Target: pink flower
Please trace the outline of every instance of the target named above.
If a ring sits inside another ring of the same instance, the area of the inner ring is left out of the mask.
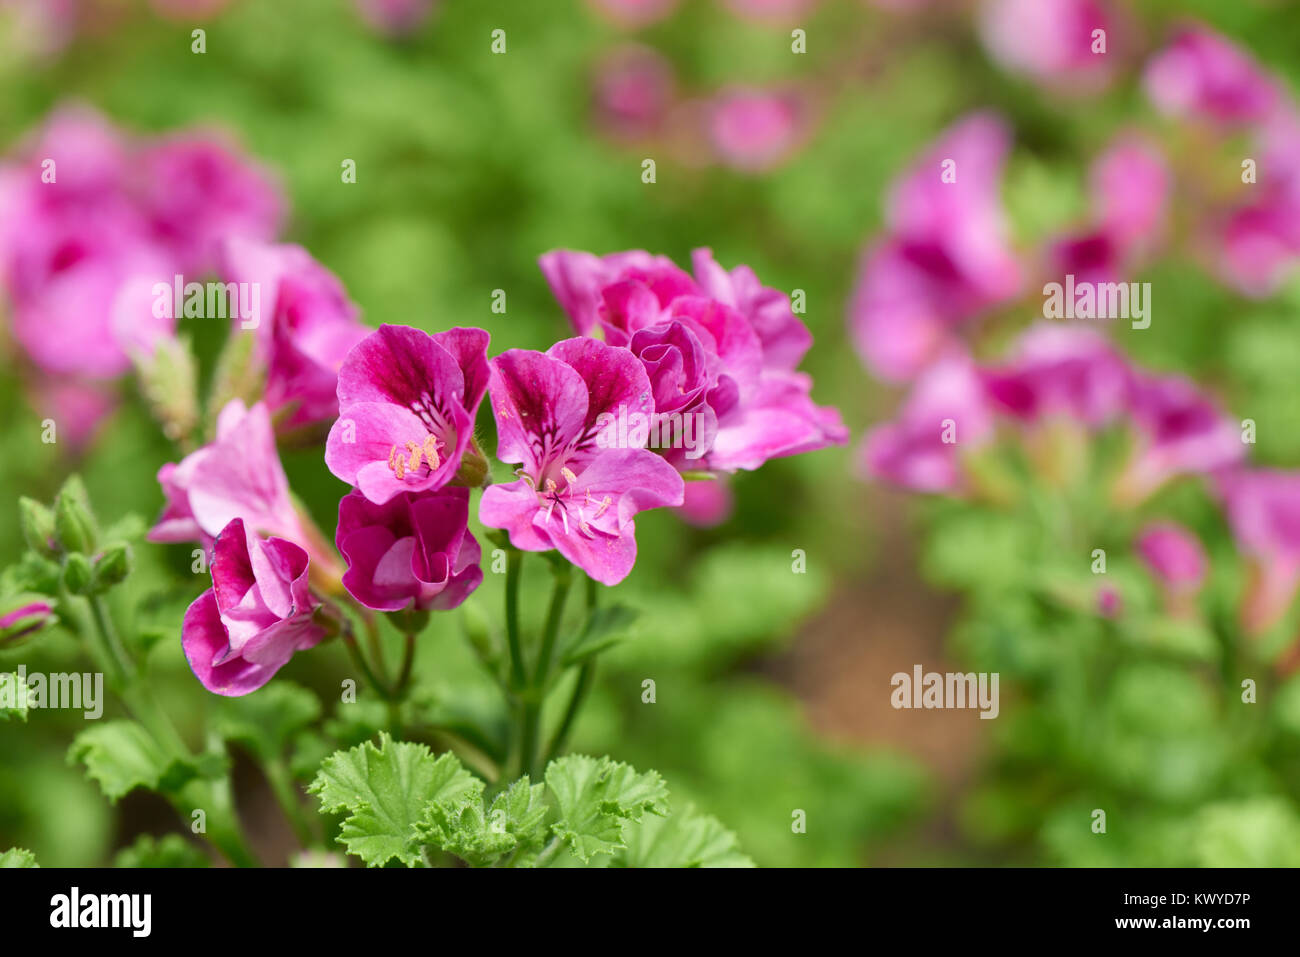
[[[715,527],[727,521],[734,510],[734,498],[728,482],[724,477],[715,479],[690,481],[685,484],[683,504],[675,509],[678,515],[689,524],[703,528]]]
[[[1166,48],[1156,55],[1147,66],[1144,79],[1147,95],[1162,112],[1180,117],[1206,119],[1226,125],[1260,122],[1265,119],[1279,103],[1279,92],[1276,82],[1241,48],[1209,28],[1192,24],[1180,29]]]
[[[555,549],[597,581],[615,585],[631,571],[636,555],[634,516],[643,509],[683,504],[683,481],[671,464],[643,447],[616,447],[608,426],[621,413],[647,416],[654,410],[649,381],[641,363],[628,351],[581,336],[556,343],[545,353],[511,349],[491,361],[491,396],[499,437],[498,458],[521,466],[517,482],[487,487],[480,502],[480,520],[488,527],[506,529],[514,547],[530,552]]]
[[[388,36],[397,37],[412,33],[427,21],[434,8],[434,0],[354,0],[354,4],[362,19],[374,30]]]
[[[1208,560],[1202,545],[1197,537],[1181,525],[1166,522],[1149,524],[1141,531],[1136,544],[1138,554],[1164,586],[1174,591],[1197,591],[1201,585],[1208,569]]]
[[[165,464],[156,476],[168,501],[147,539],[156,542],[200,541],[207,545],[234,519],[242,519],[251,531],[299,541],[308,540],[291,500],[287,480],[277,453],[269,413],[264,403],[258,403],[248,410],[240,400],[231,400],[218,416],[216,441],[186,456],[179,464]]]
[[[789,92],[775,92],[746,88],[734,88],[717,94],[707,106],[709,136],[714,152],[722,163],[741,171],[758,172],[773,168],[785,160],[795,149],[803,135],[806,124],[805,110],[798,96]]]
[[[1096,610],[1098,615],[1107,619],[1117,619],[1123,612],[1124,605],[1122,594],[1112,586],[1100,586],[1096,592]]]
[[[603,60],[597,68],[594,83],[594,96],[597,119],[603,129],[618,138],[643,139],[657,132],[663,125],[674,97],[674,77],[671,65],[653,49],[638,45],[619,48]]]
[[[913,172],[894,185],[887,214],[889,233],[866,254],[850,307],[850,327],[863,360],[875,374],[889,381],[904,381],[914,377],[952,342],[956,329],[1014,295],[1020,284],[1020,267],[1005,241],[1005,226],[999,196],[1000,171],[1011,140],[1004,123],[989,114],[974,114],[951,128],[925,153]]]
[[[408,326],[384,325],[364,338],[349,352],[339,372],[337,390],[340,413],[329,434],[324,458],[332,474],[358,488],[372,503],[383,504],[401,492],[441,489],[456,477],[466,451],[470,449],[475,415],[488,384],[487,333],[479,329],[455,328],[432,336]]]
[[[1244,187],[1249,200],[1226,212],[1219,223],[1213,224],[1214,240],[1218,247],[1218,271],[1225,280],[1244,295],[1260,298],[1273,294],[1300,260],[1300,118],[1287,113],[1268,122],[1259,132],[1257,182]]]
[[[981,36],[987,51],[1006,69],[1025,74],[1038,81],[1082,91],[1092,91],[1104,85],[1112,75],[1115,52],[1108,45],[1119,36],[1110,7],[1098,0],[991,0],[982,6],[980,20]],[[1093,52],[1094,30],[1105,30],[1107,46],[1103,52]]]
[[[700,294],[695,281],[668,258],[638,250],[616,253],[602,257],[586,252],[567,250],[554,250],[539,257],[539,266],[553,293],[580,335],[589,335],[600,325],[608,336],[623,337],[619,344],[627,341],[627,323],[620,312],[629,301],[643,311],[642,325],[653,325],[653,317],[644,311],[654,309],[659,318],[677,296]]]
[[[961,451],[982,447],[993,435],[994,419],[979,372],[966,355],[953,354],[936,361],[918,379],[894,422],[878,426],[868,433],[862,452],[862,465],[865,474],[919,492],[950,492],[959,490],[964,482],[960,461]]]
[[[368,608],[389,612],[412,606],[415,610],[448,609],[458,606],[482,581],[480,545],[467,529],[469,490],[465,488],[446,488],[434,492],[402,493],[382,505],[376,505],[355,489],[340,500],[336,544],[350,567],[341,580],[350,594]]]
[[[227,696],[242,696],[263,687],[295,652],[315,646],[325,635],[325,629],[312,620],[319,603],[309,591],[307,551],[292,542],[279,538],[261,538],[236,517],[216,537],[211,568],[213,587],[198,597],[188,608],[182,626],[182,647],[193,672],[208,691]]]
[[[118,407],[118,396],[115,389],[101,381],[70,378],[57,378],[40,377],[29,385],[29,402],[38,413],[40,419],[51,418],[57,425],[59,442],[67,441],[74,450],[80,450],[92,442],[105,419]]]
[[[638,28],[650,25],[669,16],[677,6],[679,0],[587,0],[593,9],[618,25],[628,28]]]
[[[357,320],[358,311],[337,278],[297,245],[272,245],[238,240],[226,244],[225,273],[229,280],[257,284],[261,314],[256,333],[268,369],[264,399],[281,425],[290,429],[334,419],[338,414],[337,388],[338,372],[347,355],[371,330]]]
[[[181,273],[205,273],[216,269],[222,242],[231,238],[270,241],[278,232],[285,213],[285,201],[267,172],[222,144],[216,135],[188,133],[161,140],[143,149],[138,160],[146,188],[143,200],[144,211],[159,241],[176,255]]]
[[[1217,484],[1229,524],[1239,550],[1251,561],[1252,577],[1242,608],[1243,625],[1250,634],[1258,634],[1278,621],[1293,602],[1300,579],[1300,472],[1258,469],[1238,469],[1220,475]]]
[[[1239,462],[1245,454],[1239,423],[1229,418],[1192,381],[1176,376],[1162,377],[1135,375],[1131,388],[1131,420],[1138,437],[1137,453],[1121,480],[1125,498],[1138,501],[1169,479],[1180,474],[1212,474]]]
[[[1026,331],[1017,342],[1011,362],[983,373],[989,400],[999,412],[1028,423],[1058,416],[1082,422],[1090,427],[1099,428],[1115,420],[1125,412],[1131,393],[1132,373],[1127,362],[1104,337],[1092,330],[1039,323]]]

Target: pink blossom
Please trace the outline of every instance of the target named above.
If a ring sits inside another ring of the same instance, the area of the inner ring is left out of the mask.
[[[976,114],[960,121],[927,150],[913,171],[893,186],[887,214],[888,233],[866,253],[850,307],[850,327],[862,358],[873,373],[889,381],[905,381],[915,376],[952,342],[956,329],[1013,296],[1020,286],[1021,268],[1005,241],[1006,229],[999,197],[1000,171],[1011,140],[1005,124],[989,114]]]
[[[1107,44],[1118,36],[1117,23],[1109,6],[1099,0],[991,0],[982,5],[980,19],[980,33],[986,49],[1006,69],[1025,74],[1038,81],[1079,91],[1092,91],[1104,85],[1112,75],[1115,52],[1108,46],[1101,52],[1094,52],[1094,30],[1104,30]]]
[[[298,541],[308,540],[289,495],[288,481],[279,459],[267,406],[259,402],[249,409],[238,399],[229,401],[218,417],[216,441],[186,456],[179,464],[165,464],[157,476],[166,498],[165,508],[148,536],[150,541],[161,542],[201,541],[207,544],[234,519],[242,519],[252,531]]]
[[[364,606],[381,611],[447,609],[457,607],[483,580],[480,545],[467,529],[469,490],[465,488],[446,488],[434,492],[402,493],[382,505],[376,505],[355,489],[340,500],[336,543],[349,566],[342,580],[347,591]]]
[[[256,333],[268,374],[263,398],[281,426],[290,429],[334,419],[338,414],[337,388],[338,372],[347,355],[371,330],[358,321],[358,311],[337,278],[297,245],[273,245],[232,239],[225,247],[225,276],[235,282],[257,284],[261,314]]]
[[[453,482],[471,445],[475,414],[488,385],[487,332],[471,328],[456,328],[433,335],[406,326],[384,325],[368,335],[349,352],[338,375],[339,418],[332,427],[326,444],[325,461],[333,475],[356,487],[375,504],[383,504],[401,492],[435,490]]]
[[[41,419],[50,418],[57,424],[59,442],[66,442],[75,450],[80,450],[92,442],[104,420],[115,411],[118,405],[118,396],[115,389],[101,381],[72,378],[39,377],[28,386],[29,401]]]
[[[1170,43],[1149,62],[1143,77],[1147,95],[1162,112],[1180,117],[1204,119],[1226,125],[1258,122],[1264,120],[1280,102],[1277,82],[1237,45],[1207,27],[1191,24],[1177,31]]]
[[[1150,523],[1140,533],[1136,543],[1137,553],[1164,586],[1176,591],[1197,591],[1204,580],[1209,564],[1204,548],[1198,538],[1186,528],[1174,522]]]
[[[587,337],[559,341],[545,353],[511,349],[491,361],[491,400],[498,427],[498,458],[520,466],[517,482],[487,487],[480,502],[480,520],[487,526],[507,530],[512,545],[525,551],[557,550],[595,580],[608,585],[619,583],[632,569],[636,555],[634,516],[643,509],[683,504],[683,481],[671,464],[643,447],[619,448],[609,440],[608,418],[623,412],[648,416],[653,410],[649,380],[640,362],[630,352]]]
[[[594,95],[597,120],[603,129],[618,138],[643,139],[656,133],[663,125],[674,97],[674,77],[672,67],[660,54],[648,47],[638,45],[622,47],[605,58],[597,67],[594,82]]]
[[[193,672],[208,691],[227,696],[243,696],[265,685],[295,652],[313,647],[325,636],[325,629],[312,620],[319,603],[309,591],[307,551],[292,542],[281,538],[262,538],[246,527],[242,519],[235,518],[217,534],[211,566],[213,585],[188,607],[182,626],[182,647]]]
[[[707,106],[709,136],[714,152],[722,163],[744,172],[759,172],[776,167],[794,151],[804,133],[807,122],[804,107],[799,97],[792,92],[773,92],[750,88],[733,88],[717,94]]]
[[[919,492],[952,492],[960,489],[964,481],[959,457],[964,451],[981,447],[993,437],[994,417],[979,372],[967,356],[954,353],[933,363],[918,379],[899,413],[892,422],[878,426],[868,433],[862,452],[862,466],[865,474]]]
[[[1246,186],[1247,201],[1227,211],[1213,227],[1214,239],[1218,246],[1218,271],[1225,280],[1244,295],[1260,298],[1273,294],[1300,260],[1300,117],[1285,113],[1265,124],[1259,131],[1257,182]]]
[[[689,524],[703,528],[715,527],[727,521],[734,511],[734,497],[726,477],[715,479],[690,481],[685,484],[683,505],[676,507],[676,512]]]
[[[1060,415],[1095,428],[1109,424],[1125,413],[1132,389],[1132,372],[1125,358],[1101,335],[1092,330],[1041,323],[1026,331],[1017,342],[1010,362],[982,374],[989,399],[998,412],[1029,423]]]
[[[1236,469],[1219,476],[1217,485],[1237,547],[1250,560],[1252,575],[1242,607],[1243,625],[1250,634],[1258,634],[1276,623],[1293,603],[1300,580],[1300,472],[1262,469]]]

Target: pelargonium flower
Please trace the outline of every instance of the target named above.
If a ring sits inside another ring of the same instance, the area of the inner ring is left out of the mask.
[[[815,405],[810,398],[811,380],[795,369],[812,340],[808,330],[793,313],[789,296],[762,285],[749,267],[740,266],[729,272],[716,263],[707,247],[693,251],[693,277],[665,258],[637,250],[604,257],[564,250],[547,253],[539,261],[551,287],[578,331],[589,336],[598,329],[608,343],[628,348],[645,363],[659,415],[690,414],[699,416],[696,434],[712,440],[686,454],[676,447],[665,452],[675,464],[693,471],[726,472],[759,467],[764,461],[843,443],[848,437],[836,410]]]
[[[597,67],[593,83],[596,115],[601,127],[618,138],[641,139],[654,133],[663,125],[674,97],[675,80],[671,64],[653,49],[638,44],[619,48],[603,59]]]
[[[647,373],[631,352],[583,337],[559,341],[544,353],[511,349],[491,361],[491,400],[498,427],[498,458],[520,466],[517,482],[487,487],[480,502],[480,520],[487,526],[507,530],[512,545],[528,552],[555,549],[597,581],[612,586],[628,575],[636,558],[634,515],[645,509],[683,504],[683,482],[677,470],[645,447],[617,447],[608,425],[621,414],[648,416],[654,409]]]
[[[747,172],[760,172],[776,167],[795,150],[807,126],[806,108],[798,94],[788,91],[769,91],[751,88],[735,88],[720,92],[710,100],[706,108],[709,138],[714,152],[722,163],[735,169]]]
[[[418,610],[449,609],[458,606],[483,580],[480,545],[467,529],[469,490],[465,488],[445,488],[437,491],[400,494],[378,506],[354,489],[340,500],[336,544],[350,567],[341,580],[355,600],[369,608],[389,612],[407,608]]]
[[[916,491],[933,493],[958,491],[965,484],[960,459],[962,452],[983,447],[993,437],[994,417],[979,371],[966,354],[954,353],[937,360],[920,376],[895,420],[869,431],[863,447],[861,462],[864,474]]]
[[[1256,634],[1265,630],[1281,618],[1293,601],[1300,582],[1300,472],[1262,469],[1236,469],[1219,476],[1216,484],[1222,498],[1228,522],[1239,550],[1251,560],[1252,576],[1242,608],[1243,624],[1249,633]]]
[[[249,409],[238,398],[225,405],[218,417],[215,441],[186,456],[179,464],[165,464],[157,475],[167,501],[163,512],[147,537],[152,542],[200,541],[208,545],[233,519],[242,519],[252,531],[298,541],[307,539],[289,495],[288,482],[276,449],[269,411],[261,401]]]
[[[980,32],[985,47],[996,61],[1009,70],[1026,74],[1038,81],[1068,88],[1073,92],[1091,92],[1103,86],[1112,75],[1116,52],[1108,47],[1101,54],[1093,51],[1095,30],[1104,30],[1109,44],[1118,37],[1113,10],[1098,0],[990,0],[981,7]]]
[[[923,154],[912,172],[894,185],[887,213],[888,233],[866,253],[850,307],[850,328],[864,362],[878,376],[891,382],[911,379],[952,343],[955,329],[1009,298],[1019,289],[1021,269],[1005,238],[1006,230],[999,194],[1000,172],[1011,141],[1006,124],[991,114],[975,114],[957,123]]]
[[[675,509],[678,515],[689,524],[702,528],[714,527],[723,523],[730,517],[734,510],[734,497],[727,479],[723,478],[691,481],[685,483],[683,504]]]
[[[357,320],[358,308],[350,301],[340,281],[299,246],[232,240],[224,248],[224,274],[232,281],[258,284],[261,314],[256,333],[268,374],[263,398],[281,426],[290,429],[337,418],[338,412],[337,387],[339,370],[349,351],[372,331]]]
[[[222,143],[220,135],[190,133],[164,138],[144,148],[137,159],[144,184],[143,210],[160,243],[176,255],[178,272],[199,273],[215,270],[223,241],[234,238],[268,241],[278,233],[286,206],[279,189],[265,170]]]
[[[1185,527],[1171,522],[1160,522],[1146,525],[1139,534],[1136,543],[1136,552],[1164,586],[1175,592],[1197,591],[1204,580],[1208,567],[1208,559],[1200,540]]]
[[[337,391],[340,413],[327,439],[325,462],[334,475],[359,489],[374,504],[383,504],[401,492],[438,489],[454,481],[471,446],[475,414],[488,385],[487,333],[479,329],[457,328],[431,335],[408,326],[384,325],[361,340],[346,356],[339,373]]]
[[[1248,53],[1226,38],[1206,27],[1192,24],[1180,29],[1167,46],[1150,61],[1144,74],[1144,85],[1148,96],[1162,112],[1180,117],[1207,119],[1226,126],[1265,120],[1281,101],[1277,82],[1254,61]]]
[[[1075,420],[1095,429],[1108,424],[1125,412],[1131,393],[1132,371],[1126,360],[1105,337],[1092,330],[1039,323],[1022,334],[1008,363],[985,371],[982,375],[989,400],[998,412],[1025,422],[1033,422],[1056,416]]]
[[[188,607],[182,626],[182,648],[193,672],[208,691],[227,696],[242,696],[263,687],[295,652],[315,646],[325,635],[325,629],[312,618],[319,603],[308,590],[308,552],[284,538],[262,538],[237,517],[221,530],[215,541],[211,566],[213,585]]]

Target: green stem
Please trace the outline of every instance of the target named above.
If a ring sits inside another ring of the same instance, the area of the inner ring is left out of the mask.
[[[369,685],[386,701],[391,700],[391,695],[387,687],[376,676],[366,661],[359,648],[354,635],[349,630],[345,630],[340,636],[353,662],[362,673]]]
[[[413,663],[415,655],[416,635],[412,633],[407,633],[404,638],[403,658],[398,678],[393,690],[394,696],[399,699],[404,698],[408,689],[413,669]]]
[[[507,551],[507,573],[505,599],[506,630],[511,662],[511,686],[516,691],[524,687],[525,679],[525,671],[519,632],[519,593],[523,556],[522,552],[512,548]]]
[[[590,657],[580,668],[577,682],[562,721],[549,746],[545,760],[547,764],[561,753],[567,742],[568,736],[593,682],[596,661]]]
[[[316,837],[303,810],[291,776],[282,759],[274,758],[266,763],[264,768],[266,777],[272,791],[304,848],[308,847],[316,842]]]
[[[533,687],[544,692],[549,676],[555,646],[567,596],[571,581],[571,574],[568,566],[557,566],[554,577],[555,583],[546,621],[541,650],[533,677]]]

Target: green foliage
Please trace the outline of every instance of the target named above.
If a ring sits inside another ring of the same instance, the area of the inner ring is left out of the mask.
[[[192,843],[178,834],[168,834],[158,838],[148,835],[142,835],[131,846],[120,851],[114,859],[114,866],[122,868],[200,868],[209,866],[208,858]]]
[[[0,853],[0,868],[34,868],[39,867],[33,854],[29,851],[19,848],[12,848]]]

